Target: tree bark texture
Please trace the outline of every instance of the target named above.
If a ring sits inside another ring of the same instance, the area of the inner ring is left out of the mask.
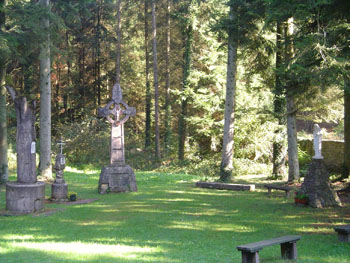
[[[296,112],[294,100],[293,95],[287,95],[286,97],[287,109],[287,125],[288,147],[288,163],[289,167],[288,176],[288,182],[298,181],[300,177],[299,172],[298,149],[297,137],[296,120]]]
[[[171,22],[170,18],[171,6],[171,0],[167,0],[167,14],[166,45],[166,53],[165,57],[166,67],[166,77],[165,75],[166,80],[165,95],[165,124],[164,122],[165,129],[164,144],[164,148],[166,152],[168,151],[169,147],[171,132],[171,125],[170,127],[171,119],[171,115],[170,94],[170,56],[171,34]]]
[[[120,71],[121,53],[121,0],[117,0],[117,39],[117,44],[116,63],[116,83],[119,83],[120,85]]]
[[[237,56],[238,42],[234,39],[233,32],[229,29],[228,51],[227,70],[226,93],[225,102],[224,125],[223,136],[222,159],[220,169],[220,181],[227,181],[231,179],[232,175],[233,168],[234,134],[235,105],[236,80],[237,62]],[[231,20],[233,17],[233,9],[231,5],[230,10],[230,14]]]
[[[145,148],[148,148],[151,144],[151,88],[149,76],[150,72],[150,65],[149,44],[149,30],[148,21],[149,17],[148,12],[149,4],[149,0],[145,0],[145,9],[144,13],[145,19],[144,23],[145,29],[144,27],[145,33],[145,64],[146,86],[146,96],[145,111],[146,115],[145,124]]]
[[[51,76],[50,53],[50,37],[48,32],[47,37],[41,48],[39,57],[40,63],[40,171],[42,176],[47,179],[52,179],[51,151]],[[49,30],[49,18],[42,18],[41,25],[44,30]],[[40,4],[45,8],[49,9],[50,4],[50,0],[40,0]]]
[[[289,167],[288,174],[288,182],[298,181],[300,177],[299,172],[298,149],[297,137],[296,120],[296,114],[297,110],[295,106],[295,101],[293,92],[293,88],[286,86],[286,96],[287,118],[287,126],[288,148],[288,163]],[[293,19],[291,17],[288,21],[283,23],[285,46],[285,64],[287,65],[293,57],[294,55],[293,37],[294,31]]]
[[[349,177],[350,167],[350,80],[346,77],[344,77],[344,162],[343,166],[342,179],[345,179]]]
[[[1,63],[0,68],[0,184],[4,183],[8,181],[8,156],[7,151],[8,153],[7,131],[7,117],[6,98],[5,79],[6,69],[6,65],[4,62],[0,62]]]
[[[276,44],[277,49],[276,54],[276,73],[275,77],[274,100],[274,114],[280,128],[285,123],[285,119],[284,114],[285,110],[285,98],[281,81],[280,71],[279,70],[282,65],[282,53],[283,49],[282,38],[283,30],[281,23],[277,21]],[[273,167],[273,177],[277,179],[283,175],[283,171],[285,166],[285,162],[284,145],[282,138],[282,134],[281,128],[275,129],[275,140],[273,143],[273,161],[272,159]]]
[[[29,104],[26,97],[18,97],[13,89],[9,87],[6,87],[11,96],[13,100],[16,111],[17,123],[16,145],[17,157],[17,181],[21,183],[34,183],[37,181],[36,170],[36,165],[35,142],[36,140],[34,123],[35,125],[35,101]]]
[[[304,179],[304,181],[302,185],[302,189],[304,193],[308,196],[308,201],[310,206],[315,208],[334,207],[340,206],[340,200],[336,194],[331,188],[329,181],[329,174],[323,160],[321,159],[313,159],[309,166],[307,174]]]
[[[157,50],[157,40],[156,31],[157,33],[156,24],[156,9],[155,0],[152,0],[152,21],[153,49],[153,58],[154,88],[155,110],[155,155],[156,159],[160,159],[160,143],[159,124],[159,86],[158,81]]]

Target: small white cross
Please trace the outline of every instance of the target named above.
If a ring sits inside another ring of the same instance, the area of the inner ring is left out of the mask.
[[[60,153],[63,154],[63,145],[67,144],[62,141],[62,136],[60,142],[59,140],[57,144],[60,145]]]

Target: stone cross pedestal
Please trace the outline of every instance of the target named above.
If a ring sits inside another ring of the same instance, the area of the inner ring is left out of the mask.
[[[128,120],[130,116],[135,116],[136,112],[135,108],[128,106],[122,99],[122,91],[120,86],[117,82],[113,87],[112,92],[112,100],[104,107],[98,109],[98,115],[101,117],[105,117],[111,125],[111,137],[110,160],[110,165],[104,166],[102,169],[100,176],[98,189],[100,194],[111,192],[122,192],[137,191],[136,179],[133,171],[131,167],[125,163],[124,142],[124,123]]]
[[[44,207],[45,193],[45,182],[37,182],[35,155],[36,155],[35,128],[35,103],[28,103],[27,99],[22,96],[18,97],[15,91],[10,87],[6,87],[12,99],[13,99],[16,111],[17,121],[16,149],[17,155],[17,181],[11,181],[6,184],[6,210],[13,214],[22,214],[33,213],[42,210]]]
[[[68,199],[68,186],[63,178],[65,165],[65,157],[63,154],[63,150],[62,148],[65,143],[61,140],[58,144],[59,144],[61,148],[60,153],[56,156],[55,163],[54,167],[56,175],[56,179],[52,185],[52,193],[51,200],[58,201],[67,201]]]

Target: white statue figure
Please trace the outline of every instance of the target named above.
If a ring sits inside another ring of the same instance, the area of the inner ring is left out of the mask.
[[[323,157],[321,153],[322,147],[322,131],[318,124],[314,124],[313,137],[313,143],[315,155],[314,154],[313,159],[323,159]]]

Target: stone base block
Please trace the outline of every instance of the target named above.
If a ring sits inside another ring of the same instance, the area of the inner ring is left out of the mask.
[[[57,183],[53,183],[51,187],[52,192],[51,199],[54,201],[67,201],[68,199],[68,185],[66,184]]]
[[[101,171],[98,189],[100,194],[103,194],[111,192],[132,192],[137,191],[137,187],[135,175],[132,169],[129,165],[109,165],[103,167]]]
[[[6,210],[12,213],[17,214],[24,214],[33,213],[40,210],[44,209],[45,191],[45,182],[38,182],[31,184],[22,183],[18,182],[8,182],[6,185]]]

